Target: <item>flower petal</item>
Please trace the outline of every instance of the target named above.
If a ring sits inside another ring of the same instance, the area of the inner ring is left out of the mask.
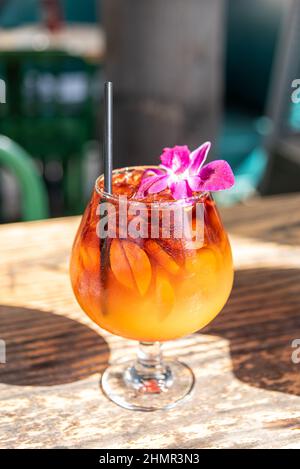
[[[148,189],[148,193],[151,194],[159,193],[160,192],[164,190],[168,187],[168,177],[167,175],[163,175],[155,178],[151,178],[154,180],[153,182]]]
[[[206,142],[203,144],[195,150],[190,154],[190,163],[189,172],[191,175],[195,175],[199,173],[199,171],[206,159],[211,146],[211,142]]]
[[[154,177],[156,179],[161,176],[147,176],[149,177],[144,177],[141,181],[138,189],[136,195],[137,198],[142,198],[146,195],[145,194],[154,181],[153,180]]]
[[[163,152],[160,157],[161,162],[166,168],[170,168],[172,163],[172,149],[167,147],[163,149]]]
[[[186,180],[182,180],[177,182],[172,183],[170,187],[173,198],[177,200],[186,198],[192,196],[192,191],[189,186]]]
[[[190,161],[188,153],[184,153],[174,152],[174,154],[172,162],[172,169],[174,173],[179,174],[184,172],[189,166]]]
[[[234,182],[234,176],[231,168],[227,161],[221,160],[216,160],[206,165],[201,169],[199,174],[201,181],[200,190],[217,191],[221,190],[228,189],[233,186]]]
[[[176,146],[172,148],[165,148],[160,158],[163,166],[167,169],[171,170],[174,174],[180,174],[184,172],[189,166],[190,162],[190,152],[187,146]]]
[[[201,191],[202,189],[202,181],[200,177],[198,176],[189,176],[187,180],[188,182],[188,184],[192,191]]]
[[[143,175],[143,179],[145,177],[151,176],[151,173],[158,175],[161,175],[166,174],[165,170],[160,168],[150,168],[146,169]]]

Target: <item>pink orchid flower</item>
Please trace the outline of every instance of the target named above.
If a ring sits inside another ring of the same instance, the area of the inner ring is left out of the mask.
[[[203,166],[211,146],[211,142],[206,142],[195,150],[191,152],[187,146],[176,146],[172,148],[165,148],[160,158],[161,163],[159,168],[153,168],[146,170],[142,179],[137,195],[139,197],[143,197],[149,194],[155,194],[169,188],[174,199],[178,200],[192,196],[193,192],[216,191],[227,189],[233,186],[234,182],[234,176],[230,166],[225,160],[216,160]]]

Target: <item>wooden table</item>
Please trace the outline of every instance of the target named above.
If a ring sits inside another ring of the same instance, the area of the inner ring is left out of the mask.
[[[134,354],[135,344],[102,331],[83,314],[73,297],[68,278],[68,256],[79,218],[73,218],[9,225],[0,227],[0,337],[7,343],[7,363],[0,366],[0,446],[18,448],[81,448],[187,448],[300,447],[300,364],[292,364],[292,341],[300,336],[300,194],[254,201],[246,205],[224,211],[224,218],[231,235],[237,272],[234,289],[230,301],[216,320],[202,332],[167,345],[166,354],[179,356],[194,369],[197,379],[195,391],[190,400],[172,410],[145,414],[121,409],[106,399],[99,390],[99,374],[108,362],[126,354]]]

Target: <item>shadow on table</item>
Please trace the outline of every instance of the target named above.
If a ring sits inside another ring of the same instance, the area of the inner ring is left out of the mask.
[[[292,353],[297,350],[291,346],[293,339],[300,339],[300,269],[275,269],[262,268],[237,271],[233,290],[230,300],[218,318],[210,325],[204,329],[203,333],[215,334],[225,338],[229,341],[234,374],[240,380],[250,385],[264,389],[278,391],[295,395],[300,395],[300,364],[292,363]]]
[[[109,355],[109,347],[105,340],[97,333],[85,325],[60,315],[28,308],[0,305],[0,339],[6,342],[6,364],[0,364],[0,382],[15,385],[32,385],[49,386],[68,383],[83,379],[95,373],[101,372],[107,367]]]

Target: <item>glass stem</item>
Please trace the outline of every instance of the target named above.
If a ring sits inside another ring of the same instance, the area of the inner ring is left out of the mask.
[[[159,393],[165,390],[171,386],[173,382],[172,374],[169,366],[165,365],[162,359],[161,346],[159,342],[140,342],[137,354],[137,359],[133,365],[126,370],[124,378],[127,385],[145,393]]]
[[[161,344],[158,342],[139,342],[139,345],[137,353],[137,366],[148,369],[154,369],[152,368],[158,369],[162,367],[162,359]]]

